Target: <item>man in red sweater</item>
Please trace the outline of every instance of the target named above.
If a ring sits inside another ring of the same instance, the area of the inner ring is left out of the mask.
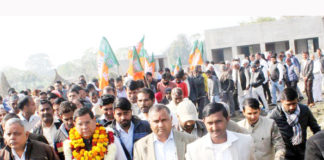
[[[188,87],[186,83],[182,81],[182,80],[184,76],[184,71],[182,68],[175,76],[176,79],[175,80],[176,86],[180,88],[181,88],[181,89],[183,93],[184,98],[188,98]]]

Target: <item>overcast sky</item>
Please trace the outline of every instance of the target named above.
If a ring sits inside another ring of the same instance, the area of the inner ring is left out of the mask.
[[[214,17],[210,16],[198,17],[176,17],[172,16],[138,17],[65,17],[60,17],[0,17],[1,24],[0,27],[0,50],[1,60],[0,67],[11,66],[19,68],[24,68],[26,59],[32,54],[41,53],[45,53],[49,55],[54,67],[74,59],[80,58],[86,49],[93,48],[98,49],[102,35],[106,37],[114,50],[123,47],[135,45],[139,42],[143,35],[145,35],[145,40],[144,44],[149,53],[153,52],[160,55],[169,45],[175,39],[177,35],[183,33],[189,35],[199,33],[203,35],[205,29],[211,29],[239,25],[240,22],[250,20],[251,16],[241,16]]]

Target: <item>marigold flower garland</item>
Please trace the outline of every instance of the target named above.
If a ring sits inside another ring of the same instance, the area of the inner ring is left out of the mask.
[[[107,133],[105,128],[101,125],[97,123],[96,126],[95,133],[93,134],[92,141],[92,147],[91,151],[87,151],[85,148],[85,144],[82,137],[81,136],[74,127],[69,132],[69,139],[71,140],[70,144],[72,152],[72,155],[73,159],[80,160],[102,160],[104,159],[104,155],[108,152],[107,147],[109,144],[114,143],[114,139],[113,132],[109,131]]]

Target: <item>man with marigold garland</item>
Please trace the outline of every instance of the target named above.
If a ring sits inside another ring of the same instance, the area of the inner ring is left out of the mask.
[[[113,136],[113,131],[108,129],[107,130],[101,125],[96,123],[95,117],[91,110],[85,107],[77,109],[74,113],[73,118],[75,126],[69,132],[69,139],[64,141],[63,148],[64,150],[65,160],[79,160],[83,159],[102,160],[125,160],[127,159],[124,152],[122,147],[118,138]]]

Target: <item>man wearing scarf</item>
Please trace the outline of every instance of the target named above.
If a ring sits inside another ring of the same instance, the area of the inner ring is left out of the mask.
[[[298,102],[298,94],[295,89],[291,88],[287,88],[282,91],[281,97],[281,106],[277,106],[277,107],[273,109],[271,113],[269,113],[268,117],[274,119],[279,129],[286,146],[286,152],[285,159],[290,160],[300,160],[304,159],[305,149],[306,146],[307,128],[309,126],[313,133],[320,131],[320,127],[312,113],[306,105],[300,104]]]

